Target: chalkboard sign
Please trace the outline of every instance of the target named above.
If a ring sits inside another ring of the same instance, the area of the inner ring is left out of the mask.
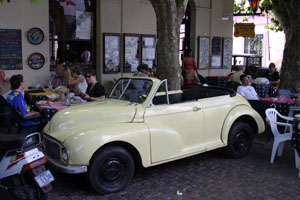
[[[104,65],[103,72],[106,73],[116,73],[120,72],[120,34],[108,33],[104,33],[104,39],[103,37],[104,43]]]
[[[7,70],[18,70],[23,69],[22,58],[22,43],[21,30],[19,29],[0,29],[0,68]]]
[[[221,37],[213,37],[212,42],[212,55],[221,55],[222,39]]]
[[[198,59],[198,67],[201,69],[207,69],[209,66],[209,57],[210,57],[209,53],[210,41],[208,37],[200,37],[199,35],[198,40],[198,54],[199,52]]]
[[[232,39],[230,38],[223,38],[223,68],[231,68],[232,64]]]
[[[211,68],[221,68],[222,64],[222,56],[221,58],[222,54],[222,38],[220,37],[213,37],[212,42],[212,49],[211,64]]]

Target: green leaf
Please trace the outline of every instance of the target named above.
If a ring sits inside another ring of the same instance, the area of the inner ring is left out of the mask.
[[[39,0],[30,0],[30,2],[34,4],[38,4]]]

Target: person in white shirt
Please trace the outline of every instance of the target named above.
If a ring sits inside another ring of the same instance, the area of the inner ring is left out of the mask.
[[[237,88],[237,93],[244,97],[248,100],[259,100],[260,98],[254,88],[254,87],[249,84],[249,80],[247,75],[244,74],[240,76],[241,84],[242,85]]]
[[[68,75],[69,73],[68,80],[68,86],[73,86],[73,92],[77,95],[85,94],[88,86],[86,79],[82,76],[78,67],[77,67],[70,69],[69,67],[68,70]]]
[[[254,87],[249,84],[249,80],[247,76],[247,75],[244,74],[240,76],[240,78],[242,85],[237,88],[237,93],[239,94],[248,100],[252,108],[258,112],[264,121],[266,119],[265,110],[270,107],[270,105],[264,101],[261,100],[261,99],[255,90]]]

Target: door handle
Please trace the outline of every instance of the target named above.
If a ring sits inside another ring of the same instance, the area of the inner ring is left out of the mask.
[[[193,111],[196,111],[194,112],[201,110],[201,108],[199,107],[193,107]]]

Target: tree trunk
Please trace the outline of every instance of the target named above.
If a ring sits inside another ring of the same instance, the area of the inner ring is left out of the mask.
[[[157,44],[156,48],[157,68],[157,77],[162,80],[167,78],[169,90],[173,90],[180,89],[180,74],[181,72],[179,64],[179,37],[180,25],[182,21],[184,14],[186,6],[188,0],[150,0],[154,9],[156,14],[157,28]]]
[[[272,10],[275,15],[283,28],[285,35],[286,41],[284,50],[280,76],[280,83],[279,88],[284,88],[292,90],[300,88],[300,35],[300,0],[273,0],[272,5]]]

